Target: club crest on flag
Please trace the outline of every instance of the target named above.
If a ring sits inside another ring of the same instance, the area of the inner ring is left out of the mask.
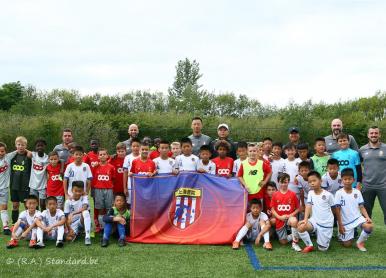
[[[200,215],[201,210],[202,189],[186,188],[179,188],[174,192],[172,202],[169,213],[169,218],[172,224],[176,227],[181,229],[185,229],[196,221]]]

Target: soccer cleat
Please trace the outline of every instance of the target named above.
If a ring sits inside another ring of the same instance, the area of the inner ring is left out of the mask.
[[[85,238],[85,244],[86,246],[90,246],[91,244],[91,239],[89,238]]]
[[[302,250],[300,246],[299,247],[298,243],[293,242],[292,245],[292,249],[296,251],[297,252],[301,252]]]
[[[263,244],[263,248],[267,250],[268,251],[272,251],[273,250],[272,245],[270,242],[267,242]]]
[[[11,239],[7,244],[7,249],[11,249],[18,246],[18,240],[14,239]]]
[[[11,230],[7,227],[3,229],[3,234],[6,235],[11,235]]]
[[[40,241],[36,243],[34,247],[36,249],[40,249],[45,247],[44,243]]]
[[[232,249],[235,250],[239,249],[240,245],[240,242],[236,241],[234,241],[232,245]]]
[[[108,240],[103,238],[101,242],[101,247],[107,247],[108,245]]]
[[[29,244],[29,248],[35,248],[37,244],[36,240],[30,240]]]
[[[119,247],[123,247],[127,244],[126,243],[124,239],[119,239],[118,241],[118,245]]]
[[[56,243],[56,247],[58,248],[62,248],[64,245],[63,241],[62,240],[58,240]]]
[[[364,242],[358,242],[360,243],[357,242],[356,244],[358,249],[363,252],[366,252],[367,250],[365,247]]]
[[[312,246],[307,246],[300,252],[304,253],[308,253],[313,251],[314,249],[314,247]]]

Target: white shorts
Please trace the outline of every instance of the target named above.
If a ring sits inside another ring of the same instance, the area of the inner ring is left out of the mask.
[[[329,247],[330,242],[333,234],[333,224],[332,222],[331,227],[328,227],[322,226],[316,223],[316,220],[311,217],[308,221],[313,227],[313,228],[312,232],[316,232],[317,239],[318,249],[322,251],[326,251]]]
[[[356,227],[362,226],[363,223],[366,223],[366,219],[362,216],[359,217],[353,221],[345,225],[344,224],[345,232],[344,234],[339,234],[339,239],[343,241],[348,241],[353,239],[354,237],[354,231]]]
[[[8,204],[9,194],[9,188],[5,188],[0,190],[0,205],[6,205]]]
[[[70,226],[71,226],[71,228],[77,236],[82,230],[83,232],[84,227],[81,221],[81,218],[78,219],[72,222]]]

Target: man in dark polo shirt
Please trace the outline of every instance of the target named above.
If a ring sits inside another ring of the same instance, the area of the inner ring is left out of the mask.
[[[384,223],[386,224],[386,149],[386,145],[380,141],[381,134],[379,128],[375,126],[368,129],[368,136],[369,142],[360,148],[359,152],[363,161],[363,169],[364,167],[362,182],[363,185],[362,192],[364,200],[364,205],[370,217],[371,217],[375,199],[377,196],[384,215]]]
[[[340,148],[337,142],[337,137],[343,130],[343,124],[341,120],[339,119],[336,119],[332,120],[331,125],[332,134],[329,135],[325,137],[326,147],[327,152],[330,154],[334,153],[336,151],[340,150]],[[355,139],[352,135],[349,135],[349,147],[354,150],[358,152],[358,147],[357,143]]]
[[[218,138],[212,141],[210,145],[211,146],[212,154],[212,158],[214,158],[218,156],[218,153],[215,148],[216,143],[220,140],[224,140],[228,142],[230,145],[230,150],[228,154],[228,156],[235,160],[237,159],[236,150],[236,145],[229,137],[230,132],[229,127],[227,124],[223,123],[224,124],[220,124],[217,129]]]
[[[53,150],[57,152],[60,160],[61,161],[64,163],[66,163],[67,162],[70,155],[70,153],[68,145],[73,142],[73,137],[72,130],[68,128],[64,128],[62,134],[62,143],[55,146]]]
[[[200,147],[204,145],[209,145],[212,139],[208,136],[204,134],[202,134],[203,123],[201,118],[199,117],[194,117],[192,120],[191,129],[192,127],[192,134],[188,137],[192,142],[193,149],[192,150],[193,154],[197,156],[199,155]]]

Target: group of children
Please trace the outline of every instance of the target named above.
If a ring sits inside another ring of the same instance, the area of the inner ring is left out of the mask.
[[[334,213],[339,229],[339,238],[346,247],[352,244],[355,227],[363,227],[356,246],[365,252],[364,242],[372,230],[372,223],[363,206],[363,199],[359,190],[361,175],[359,155],[348,147],[348,135],[341,134],[338,139],[341,150],[331,156],[327,155],[324,138],[316,138],[314,147],[315,155],[309,157],[307,144],[286,144],[283,150],[281,143],[273,143],[271,138],[266,138],[260,143],[238,142],[237,147],[238,159],[234,160],[228,156],[231,146],[226,140],[219,140],[212,149],[207,144],[200,147],[199,158],[192,153],[192,141],[187,137],[171,144],[167,141],[158,140],[153,151],[148,142],[133,138],[130,143],[131,154],[126,155],[126,144],[117,143],[115,155],[110,155],[106,149],[100,148],[98,140],[90,140],[90,152],[85,153],[82,147],[72,142],[69,147],[71,155],[65,164],[56,152],[45,153],[46,142],[40,139],[35,142],[34,151],[27,151],[27,138],[19,137],[15,139],[16,151],[7,153],[5,144],[0,142],[0,208],[4,234],[12,234],[7,248],[17,247],[19,239],[30,238],[30,247],[44,247],[44,239],[56,240],[56,247],[62,247],[64,240],[73,241],[84,231],[86,245],[91,245],[91,222],[89,195],[93,198],[95,231],[102,234],[101,246],[106,247],[113,232],[117,233],[119,246],[124,246],[129,235],[131,192],[130,178],[134,173],[151,177],[158,174],[177,174],[182,171],[194,171],[228,178],[236,176],[248,192],[249,209],[244,226],[239,230],[232,247],[238,249],[242,240],[264,241],[263,248],[272,250],[271,239],[276,235],[281,245],[292,241],[292,248],[296,251],[310,252],[314,249],[308,232],[316,232],[318,249],[324,251],[328,249],[334,225]],[[11,194],[13,226],[10,230],[7,209],[9,190]],[[26,210],[19,215],[19,202],[25,203]],[[306,244],[304,250],[299,245],[300,239]],[[214,150],[219,156],[212,159]]]

